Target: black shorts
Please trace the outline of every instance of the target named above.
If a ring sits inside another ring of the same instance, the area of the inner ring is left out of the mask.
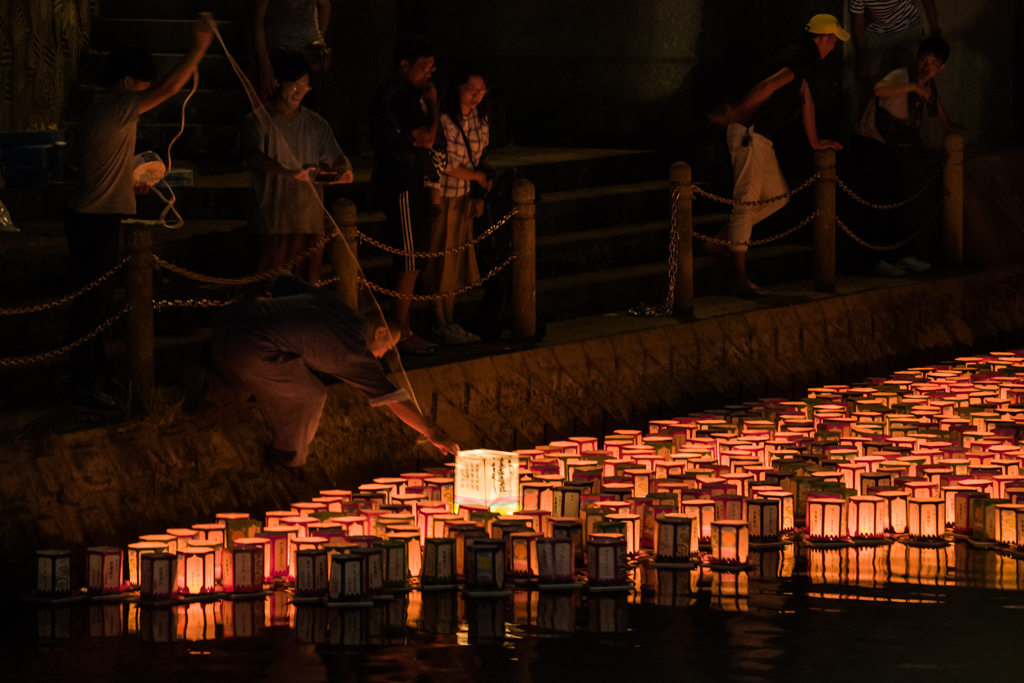
[[[389,246],[408,252],[426,252],[430,249],[431,228],[433,221],[433,209],[430,203],[428,190],[424,187],[418,187],[390,197],[384,202],[384,211],[387,217]],[[416,257],[394,254],[393,259],[394,267],[400,271],[419,271],[424,269],[428,260],[424,257]]]

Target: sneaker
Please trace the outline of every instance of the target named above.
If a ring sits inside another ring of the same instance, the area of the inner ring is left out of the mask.
[[[883,260],[879,260],[874,267],[874,274],[886,277],[901,277],[906,275],[906,271],[902,268],[896,265],[891,264]]]
[[[435,349],[437,345],[426,341],[417,335],[413,333],[399,341],[396,347],[400,353],[404,353],[414,355],[428,355],[434,353]]]
[[[932,264],[919,259],[913,256],[908,256],[897,262],[897,266],[905,270],[914,271],[926,271],[932,268]]]
[[[77,408],[93,412],[113,414],[119,412],[120,409],[116,401],[109,395],[97,389],[78,389],[73,392],[71,399],[72,405]]]
[[[470,332],[458,324],[454,324],[449,327],[462,339],[459,343],[472,343],[481,341],[481,337],[475,334]]]

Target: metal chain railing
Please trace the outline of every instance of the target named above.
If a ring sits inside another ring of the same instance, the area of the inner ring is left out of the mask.
[[[908,205],[921,196],[935,181],[942,173],[945,165],[940,165],[936,171],[928,181],[926,181],[918,191],[908,198],[897,203],[885,205],[872,203],[855,194],[842,180],[836,177],[836,183],[846,194],[859,203],[869,208],[880,210],[888,210],[897,209]]]
[[[155,309],[182,307],[199,308],[211,308],[222,307],[234,304],[235,300],[188,299],[176,299],[174,300],[160,300],[152,302]]]
[[[5,358],[0,359],[0,367],[16,367],[29,365],[45,361],[64,354],[89,341],[101,333],[129,311],[131,307],[126,305],[123,309],[98,326],[95,330],[75,341],[56,349],[32,356]]]
[[[820,214],[820,210],[816,210],[798,224],[783,232],[767,238],[757,240],[739,241],[728,240],[715,237],[694,232],[694,237],[708,243],[729,247],[736,246],[758,246],[770,243],[779,240],[792,234],[810,223]]]
[[[501,264],[497,266],[479,280],[456,290],[434,294],[425,295],[405,294],[385,288],[362,277],[359,278],[360,283],[364,284],[372,290],[390,297],[418,301],[436,300],[449,297],[454,297],[476,288],[482,285],[510,264],[519,254],[514,253]],[[334,281],[333,278],[320,282],[318,286],[324,286]]]
[[[682,188],[678,187],[671,193],[670,204],[670,234],[669,257],[669,283],[666,302],[660,305],[646,304],[642,303],[628,310],[628,314],[639,317],[667,317],[671,315],[674,306],[677,275],[677,261],[679,237],[677,227],[675,206]]]
[[[884,246],[874,245],[864,240],[858,236],[845,224],[837,217],[836,220],[838,226],[849,236],[856,242],[869,249],[877,251],[889,251],[897,249],[908,244],[922,234],[929,225],[939,214],[945,202],[945,197],[938,204],[934,212],[921,226],[917,231],[907,238],[895,244]]]
[[[443,251],[433,252],[411,252],[398,249],[380,242],[361,232],[357,232],[359,240],[384,251],[397,255],[415,258],[437,258],[456,253],[476,245],[491,235],[511,219],[517,213],[514,206],[512,211],[498,221],[486,231],[479,236],[461,245]]]
[[[786,192],[779,195],[768,198],[750,201],[738,201],[719,196],[708,192],[695,185],[692,188],[695,195],[699,195],[717,202],[729,205],[752,206],[762,205],[772,203],[792,196],[804,190],[820,177],[820,171],[811,176],[802,184],[795,189]]]
[[[4,316],[25,314],[37,312],[59,306],[72,300],[97,286],[112,276],[125,265],[131,258],[127,257],[118,264],[95,280],[76,291],[72,293],[57,299],[32,305],[8,308],[0,308],[0,316]]]

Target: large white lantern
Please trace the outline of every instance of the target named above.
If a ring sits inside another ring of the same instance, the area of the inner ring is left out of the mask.
[[[519,502],[519,458],[517,454],[510,452],[481,449],[461,451],[456,455],[455,482],[455,502],[460,505],[479,505],[491,508],[514,508]]]

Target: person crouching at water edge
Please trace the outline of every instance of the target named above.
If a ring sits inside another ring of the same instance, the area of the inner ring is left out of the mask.
[[[191,367],[185,379],[187,411],[255,397],[271,425],[273,440],[268,455],[273,462],[287,468],[301,468],[306,462],[309,446],[317,431],[326,398],[326,389],[312,371],[330,374],[366,394],[371,406],[387,406],[398,418],[423,435],[444,454],[457,454],[459,447],[419,413],[407,391],[395,387],[386,376],[379,359],[395,346],[400,334],[394,318],[384,321],[378,314],[366,317],[348,307],[330,293],[318,288],[287,272],[274,278],[270,298],[246,301],[229,308],[214,330],[210,368]]]

